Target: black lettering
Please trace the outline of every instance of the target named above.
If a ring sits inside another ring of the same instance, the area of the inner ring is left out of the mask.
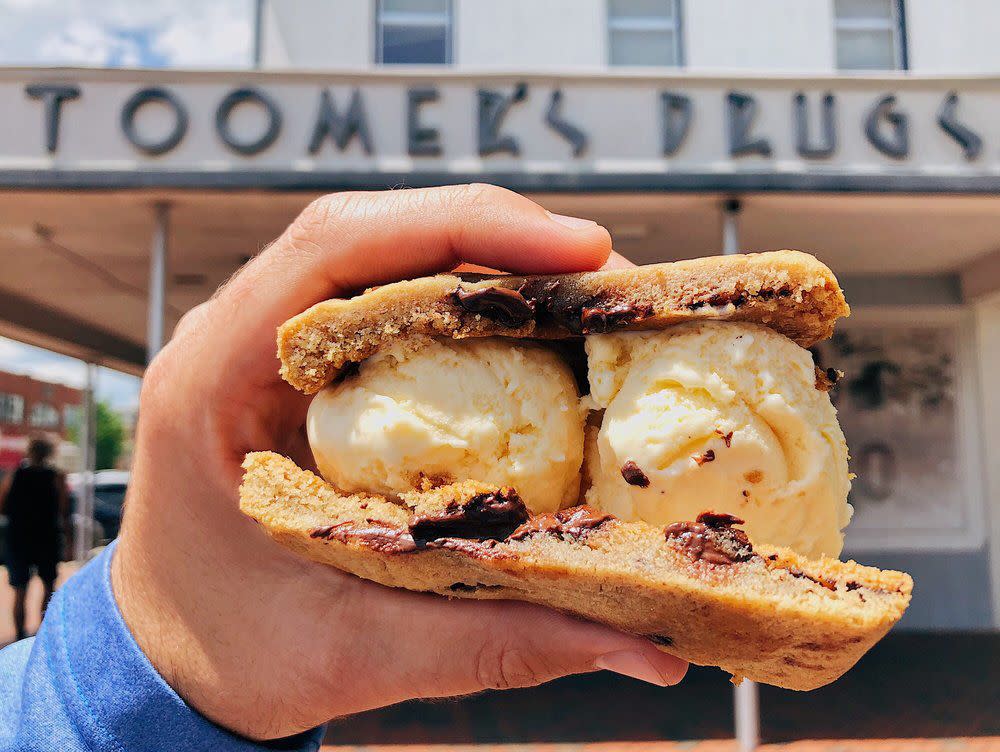
[[[278,137],[282,124],[282,115],[274,101],[258,90],[251,88],[240,88],[229,93],[220,103],[217,109],[215,119],[216,132],[225,145],[237,153],[249,156],[254,155],[270,147]],[[267,126],[261,136],[248,141],[240,141],[232,133],[228,122],[234,109],[244,103],[258,105],[267,115]]]
[[[662,135],[661,148],[663,156],[671,156],[678,150],[685,140],[692,120],[693,112],[692,100],[688,96],[673,92],[661,92],[661,129]]]
[[[818,143],[813,145],[810,139],[810,133],[807,96],[800,91],[794,98],[794,124],[796,135],[796,150],[799,155],[806,158],[825,158],[830,156],[835,152],[837,144],[835,113],[835,96],[831,93],[826,93],[821,100],[821,137]]]
[[[906,114],[895,110],[896,99],[895,95],[886,95],[876,101],[866,116],[864,127],[864,132],[867,139],[877,150],[888,156],[899,159],[907,157],[909,152],[908,121]],[[891,131],[888,135],[883,131],[886,125]]]
[[[420,119],[420,110],[424,104],[437,101],[439,97],[439,93],[436,87],[410,88],[407,93],[407,135],[408,153],[412,156],[440,156],[442,152],[438,129],[423,124]]]
[[[120,121],[121,128],[127,140],[140,151],[153,156],[164,154],[177,146],[186,134],[188,126],[188,114],[182,103],[168,90],[158,87],[140,89],[128,99],[122,109]],[[140,108],[150,102],[161,102],[173,111],[174,126],[168,135],[157,141],[143,139],[135,127],[135,116]]]
[[[751,132],[757,108],[757,101],[752,95],[741,92],[731,91],[726,95],[727,105],[727,126],[729,142],[729,154],[734,157],[756,154],[769,157],[772,153],[772,147],[765,137],[753,138]]]
[[[548,125],[572,145],[572,156],[577,157],[582,155],[586,148],[588,140],[585,132],[562,117],[562,108],[563,94],[561,90],[557,89],[552,92],[545,119]]]
[[[44,112],[46,135],[46,148],[48,153],[55,153],[58,148],[58,138],[61,113],[61,106],[64,101],[69,101],[79,98],[81,94],[79,87],[71,85],[41,84],[26,85],[25,91],[28,97],[42,100],[45,108]]]
[[[937,114],[937,123],[947,134],[961,146],[966,160],[971,161],[975,160],[981,152],[983,144],[982,138],[973,130],[959,121],[956,113],[958,105],[958,95],[954,92],[948,92]]]
[[[360,89],[355,89],[352,94],[346,115],[340,115],[332,96],[328,90],[322,91],[315,125],[308,148],[309,153],[315,155],[320,151],[324,140],[331,137],[336,147],[341,151],[345,150],[352,139],[357,137],[366,155],[373,154],[373,144]]]
[[[497,153],[506,152],[519,157],[520,149],[517,139],[510,135],[499,135],[502,122],[511,106],[526,100],[528,89],[526,83],[519,83],[510,96],[489,89],[479,89],[477,93],[478,103],[478,152],[481,157]]]

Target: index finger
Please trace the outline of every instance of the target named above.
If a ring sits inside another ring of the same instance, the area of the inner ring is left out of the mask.
[[[463,185],[417,190],[331,194],[312,203],[279,238],[219,292],[204,314],[225,322],[225,336],[213,351],[216,355],[257,352],[263,344],[273,357],[274,330],[285,320],[320,301],[373,285],[450,269],[463,261],[513,272],[550,273],[592,270],[604,264],[612,251],[609,233],[593,221],[554,215],[524,196],[491,185]]]

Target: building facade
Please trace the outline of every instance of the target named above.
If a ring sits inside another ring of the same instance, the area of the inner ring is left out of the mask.
[[[24,458],[29,440],[35,436],[45,436],[55,441],[57,451],[55,460],[63,469],[76,470],[79,453],[76,443],[81,423],[83,391],[61,384],[37,380],[28,376],[0,371],[0,475],[15,469]]]
[[[547,72],[584,71],[595,76],[614,69],[644,67],[682,70],[693,73],[753,73],[771,75],[825,75],[842,72],[906,70],[916,75],[995,74],[1000,68],[1000,54],[992,32],[1000,25],[1000,7],[989,0],[965,0],[948,4],[933,0],[636,0],[506,0],[500,4],[466,0],[264,0],[261,58],[264,68],[297,70],[370,69],[383,64],[447,65],[457,69]]]
[[[962,644],[968,633],[993,633],[979,652],[995,650],[1000,617],[1000,400],[991,384],[1000,366],[1000,49],[1000,4],[990,0],[514,0],[259,0],[256,66],[236,71],[164,70],[0,69],[0,333],[138,374],[184,312],[201,302],[320,193],[486,181],[526,193],[553,212],[593,218],[609,228],[617,250],[638,263],[790,247],[812,252],[836,272],[854,312],[815,356],[848,374],[833,394],[852,452],[854,520],[847,533],[846,555],[878,566],[911,571],[917,584],[913,603],[899,629],[904,641],[873,658],[864,686],[842,684],[850,711],[829,713],[831,695],[815,694],[812,736],[828,721],[886,705],[864,687],[891,684],[894,697],[939,691],[956,718],[976,704],[972,684],[953,693],[944,679],[908,679],[902,668]],[[764,695],[764,707],[804,707],[810,700]],[[708,701],[672,719],[676,729],[711,705]],[[729,702],[728,685],[714,686],[712,702]],[[659,717],[663,701],[656,695],[643,718]],[[714,732],[690,725],[689,738]]]

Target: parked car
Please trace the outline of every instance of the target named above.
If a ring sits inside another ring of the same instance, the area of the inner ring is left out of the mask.
[[[96,522],[93,538],[88,548],[105,545],[117,537],[120,527],[124,501],[129,480],[129,472],[120,470],[101,470],[94,473],[94,518]],[[67,484],[69,488],[72,530],[67,532],[67,538],[71,537],[78,528],[79,501],[84,491],[85,473],[70,473],[67,477]]]

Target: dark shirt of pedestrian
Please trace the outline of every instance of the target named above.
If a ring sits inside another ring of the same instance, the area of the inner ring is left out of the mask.
[[[29,444],[26,460],[0,484],[0,505],[8,520],[7,535],[7,565],[10,584],[15,591],[13,615],[17,640],[26,637],[25,620],[25,604],[27,587],[33,573],[37,573],[44,586],[44,596],[41,610],[43,615],[53,593],[62,549],[62,521],[68,510],[68,497],[64,475],[47,463],[53,452],[53,444],[45,439],[33,439]]]

